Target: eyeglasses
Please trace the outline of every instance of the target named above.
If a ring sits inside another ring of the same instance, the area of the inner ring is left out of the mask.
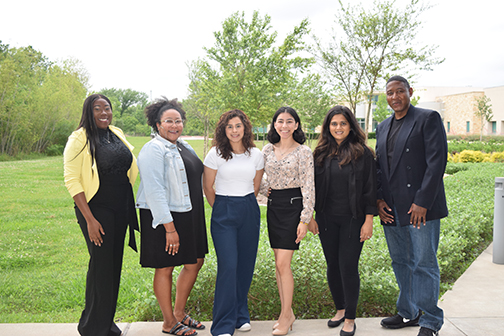
[[[180,119],[173,120],[171,119],[167,119],[165,120],[160,121],[164,123],[165,123],[169,126],[172,126],[174,123],[176,126],[180,126],[183,125],[184,121]]]

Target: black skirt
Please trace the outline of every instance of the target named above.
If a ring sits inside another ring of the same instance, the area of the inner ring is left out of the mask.
[[[285,249],[290,250],[299,250],[299,244],[294,243],[297,238],[297,230],[300,220],[300,216],[303,209],[303,197],[300,188],[290,188],[292,189],[272,190],[268,198],[267,220],[268,226],[268,231],[271,248]]]
[[[198,258],[204,258],[208,251],[207,235],[202,188],[202,181],[203,165],[200,159],[188,150],[183,145],[178,145],[181,156],[183,160],[186,171],[192,210],[188,212],[171,212],[176,230],[179,236],[180,247],[178,253],[174,255],[170,255],[165,251],[166,241],[166,231],[163,225],[158,225],[156,229],[152,228],[152,215],[150,209],[140,209],[141,237],[141,249],[140,262],[143,267],[160,268],[178,266],[185,264],[195,264]]]

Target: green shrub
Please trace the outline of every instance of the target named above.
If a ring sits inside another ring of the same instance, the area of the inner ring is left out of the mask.
[[[450,141],[454,140],[458,141],[479,142],[480,140],[480,135],[478,134],[473,134],[469,135],[447,135],[447,140]],[[497,142],[504,143],[504,136],[502,135],[487,135],[482,137],[482,141],[487,142]]]
[[[459,163],[454,163],[448,162],[444,173],[452,175],[460,171],[468,170],[470,165],[469,164]]]
[[[77,127],[77,125],[74,121],[63,119],[65,120],[59,120],[57,124],[54,132],[52,136],[51,143],[54,144],[65,146],[69,136]]]
[[[59,144],[54,144],[52,145],[51,145],[46,148],[45,153],[49,156],[58,156],[63,154],[64,146]]]
[[[472,262],[488,245],[492,240],[494,197],[494,177],[502,174],[503,164],[488,163],[468,164],[466,170],[458,172],[454,175],[444,179],[450,215],[442,220],[441,235],[438,256],[441,272],[442,292],[446,291],[451,285],[465,270]]]
[[[486,142],[461,140],[449,140],[448,143],[448,151],[451,153],[461,152],[464,150],[481,151],[487,153],[491,153],[497,151],[504,151],[504,141],[490,140]]]
[[[137,124],[135,127],[135,135],[140,136],[149,136],[151,132],[151,127],[145,124]]]

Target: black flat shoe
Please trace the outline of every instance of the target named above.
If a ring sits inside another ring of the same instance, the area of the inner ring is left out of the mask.
[[[354,336],[356,329],[356,325],[354,322],[354,326],[353,331],[349,332],[345,331],[341,329],[340,332],[340,336]]]
[[[329,328],[333,328],[337,327],[342,323],[344,322],[345,318],[346,317],[342,317],[341,319],[334,321],[330,319],[331,320],[328,320],[327,324]]]

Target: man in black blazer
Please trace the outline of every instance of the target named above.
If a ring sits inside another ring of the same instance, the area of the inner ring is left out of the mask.
[[[397,302],[398,315],[381,320],[382,327],[394,329],[420,325],[419,336],[437,335],[443,324],[443,312],[437,305],[439,296],[440,276],[436,253],[439,243],[440,219],[448,215],[443,180],[447,157],[447,140],[439,112],[413,107],[410,102],[413,91],[405,77],[395,76],[388,80],[386,88],[387,102],[394,111],[393,115],[378,125],[376,132],[376,147],[378,182],[377,206],[386,237],[394,271],[400,292]]]

